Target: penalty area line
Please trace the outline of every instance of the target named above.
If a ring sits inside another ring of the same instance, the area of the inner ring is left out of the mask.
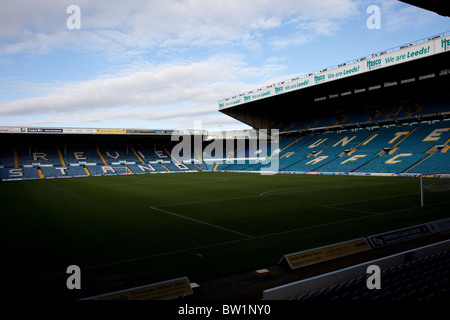
[[[165,210],[155,207],[150,207],[150,209],[151,209],[165,213],[180,218],[192,221],[198,223],[206,225],[211,227],[220,229],[229,232],[237,234],[243,236],[247,238],[253,238],[253,236],[233,230],[223,227],[219,226],[200,220],[188,217],[178,214]]]

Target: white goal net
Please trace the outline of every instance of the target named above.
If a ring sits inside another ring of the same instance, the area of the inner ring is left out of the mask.
[[[429,198],[433,198],[431,196],[432,193],[450,193],[450,173],[440,173],[436,174],[425,174],[419,176],[420,182],[421,206],[424,206]]]

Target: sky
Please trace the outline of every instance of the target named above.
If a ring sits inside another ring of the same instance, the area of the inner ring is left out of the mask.
[[[450,18],[393,0],[187,0],[95,0],[6,0],[0,10],[0,126],[15,126],[48,128],[116,128],[183,129],[228,130],[247,129],[246,125],[219,112],[217,101],[280,81],[286,80],[388,49],[445,32],[450,30]],[[379,28],[369,28],[367,22],[374,14],[366,10],[373,5],[379,8]],[[79,11],[70,6],[75,4]]]

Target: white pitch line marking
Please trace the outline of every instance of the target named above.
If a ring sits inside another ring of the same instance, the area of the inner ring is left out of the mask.
[[[83,268],[84,270],[95,269],[107,266],[115,265],[149,259],[183,253],[196,250],[212,248],[251,240],[255,240],[267,237],[275,236],[303,230],[318,228],[335,224],[337,224],[354,220],[361,220],[374,217],[397,212],[405,211],[416,208],[421,208],[419,207],[410,207],[412,208],[407,208],[378,213],[370,215],[340,220],[333,221],[326,223],[282,231],[248,238],[229,241],[201,246],[172,251],[151,255],[116,261],[102,264],[94,265]],[[66,274],[63,272],[57,272],[59,273],[46,274],[29,278],[19,279],[7,282],[0,283],[0,286],[15,283],[19,283],[42,278],[46,278]],[[450,201],[445,201],[426,206],[428,207],[449,203]]]
[[[174,216],[188,220],[207,225],[211,227],[217,228],[220,229],[233,233],[238,234],[247,238],[253,238],[252,236],[233,230],[223,227],[219,226],[200,220],[188,217],[178,214],[165,210],[157,208],[158,207],[150,207],[151,209],[166,213]]]
[[[340,203],[335,204],[327,205],[327,207],[337,206],[342,205],[359,203],[363,202],[367,202],[377,200],[383,200],[392,198],[396,198],[404,196],[416,195],[420,194],[416,192],[417,193],[411,193],[403,194],[388,196],[381,197],[375,198],[366,199]]]
[[[407,193],[409,194],[404,194],[389,196],[359,200],[353,201],[334,204],[326,205],[322,206],[323,208],[353,212],[361,213],[371,215],[375,215],[378,213],[354,209],[342,208],[340,208],[337,206],[349,204],[361,203],[379,200],[384,200],[388,199],[401,197],[404,196],[416,195],[419,193]],[[409,208],[405,208],[408,209],[412,209],[417,207],[411,207]],[[388,211],[387,213],[396,211],[398,210]],[[402,210],[404,209],[399,209]]]
[[[375,186],[382,185],[391,184],[389,183],[377,183],[375,184],[356,185],[348,186],[327,186],[314,188],[304,187],[282,188],[284,189],[275,189],[263,192],[259,194],[260,197],[264,196],[267,194],[274,193],[274,195],[281,195],[293,193],[309,192],[318,191],[324,191],[341,189],[365,187]],[[280,191],[287,191],[285,192],[278,192]]]
[[[168,179],[164,180],[159,180],[156,182],[149,183],[147,182],[136,181],[135,184],[148,185],[156,185],[156,183],[167,183],[171,184],[175,183],[180,184],[197,184],[201,183],[201,184],[205,183],[216,182],[221,182],[228,181],[228,178],[216,178],[214,179],[204,180],[196,181],[176,180],[175,179],[173,180]]]

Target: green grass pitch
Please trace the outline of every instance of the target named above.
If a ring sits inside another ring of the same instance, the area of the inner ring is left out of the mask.
[[[295,252],[448,217],[449,192],[446,188],[425,194],[425,207],[420,207],[419,179],[406,177],[374,177],[298,175],[266,175],[239,173],[180,173],[42,180],[0,183],[0,230],[2,249],[0,291],[7,297],[62,299],[82,298],[185,276],[189,277],[190,281],[199,282],[275,265],[284,254]],[[68,290],[66,268],[74,264],[81,268],[82,290]]]

